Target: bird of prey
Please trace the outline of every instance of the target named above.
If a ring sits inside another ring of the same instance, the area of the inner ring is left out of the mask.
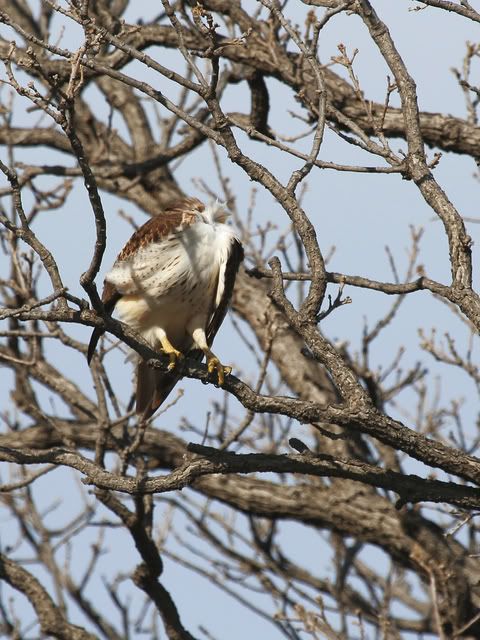
[[[184,355],[199,360],[206,356],[208,372],[216,375],[220,386],[231,369],[222,365],[211,349],[214,338],[225,317],[232,294],[236,275],[244,255],[242,246],[231,227],[225,223],[229,213],[222,204],[217,202],[206,206],[196,198],[185,198],[149,220],[135,232],[119,254],[111,270],[106,274],[102,298],[105,310],[110,314],[115,310],[123,321],[140,334],[153,348],[167,354],[170,360],[167,372],[149,368],[145,361],[139,361],[137,368],[136,412],[145,419],[149,418],[163,402],[181,377],[176,367],[178,359]],[[92,359],[97,343],[104,330],[95,328],[88,349],[88,363]]]

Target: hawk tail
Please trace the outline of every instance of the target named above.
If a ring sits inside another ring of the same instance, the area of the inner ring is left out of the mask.
[[[168,372],[157,370],[149,367],[145,361],[140,361],[137,367],[136,406],[136,413],[141,416],[145,420],[151,417],[166,399],[177,383],[181,376],[174,371]]]

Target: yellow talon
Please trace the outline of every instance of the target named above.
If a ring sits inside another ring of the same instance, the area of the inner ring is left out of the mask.
[[[216,371],[218,378],[218,382],[219,386],[223,386],[225,380],[225,376],[231,375],[232,367],[222,365],[218,358],[215,356],[211,356],[207,358],[207,368],[210,375],[215,371]]]
[[[178,361],[183,357],[183,354],[179,351],[175,349],[172,351],[166,352],[169,357],[170,362],[167,368],[168,371],[172,371],[176,366]]]
[[[176,367],[177,363],[184,355],[174,347],[171,343],[166,336],[165,336],[160,339],[163,352],[169,356],[170,362],[167,369],[168,371],[172,371]]]

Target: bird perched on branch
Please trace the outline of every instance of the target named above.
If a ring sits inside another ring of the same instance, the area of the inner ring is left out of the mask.
[[[112,268],[106,275],[102,299],[105,309],[110,315],[115,309],[121,320],[135,330],[156,350],[161,350],[170,357],[170,363],[166,372],[149,368],[145,361],[139,361],[137,369],[136,410],[145,420],[156,411],[181,377],[175,367],[182,356],[201,360],[205,354],[209,373],[217,376],[220,386],[232,369],[223,365],[211,350],[214,338],[225,317],[232,294],[236,275],[244,255],[242,245],[232,229],[224,223],[229,215],[223,204],[217,202],[206,206],[196,198],[185,198],[151,219],[135,232],[119,254]],[[88,363],[92,359],[97,343],[104,330],[95,327],[88,347]]]

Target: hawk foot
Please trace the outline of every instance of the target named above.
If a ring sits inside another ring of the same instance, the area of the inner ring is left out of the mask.
[[[174,347],[171,343],[163,330],[162,329],[160,340],[162,350],[165,354],[169,356],[170,362],[167,369],[168,371],[172,371],[176,366],[179,360],[183,358],[183,354]]]
[[[167,366],[167,371],[172,371],[177,365],[179,361],[183,358],[183,354],[179,351],[172,347],[170,351],[170,348],[169,350],[163,349],[164,353],[168,356],[170,361],[168,367]]]
[[[225,376],[231,375],[232,367],[223,365],[216,356],[207,356],[207,369],[210,376],[215,371],[217,373],[218,381],[219,386],[223,386],[225,380]]]

